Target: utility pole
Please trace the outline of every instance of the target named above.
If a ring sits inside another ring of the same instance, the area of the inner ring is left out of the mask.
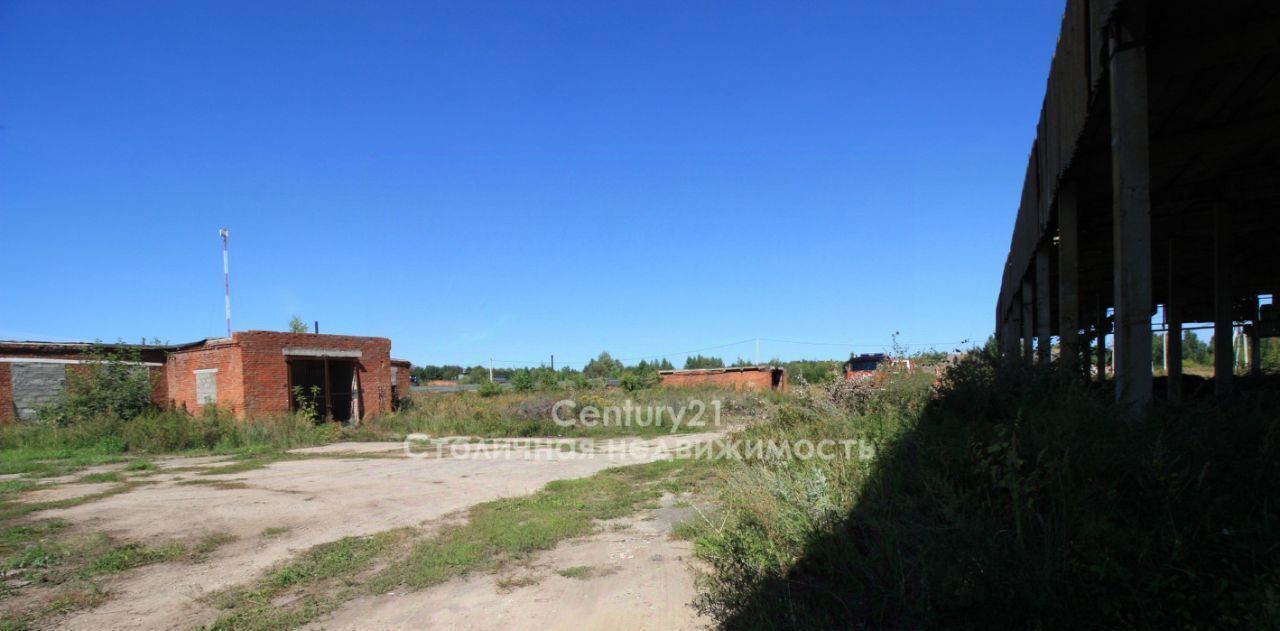
[[[550,357],[550,368],[553,373],[555,370],[554,354],[553,353]]]
[[[493,379],[493,360],[494,359],[490,358],[489,363],[489,379],[492,383]]]
[[[224,290],[225,308],[226,326],[227,338],[231,337],[232,333],[231,326],[231,314],[229,294],[229,276],[228,253],[228,243],[229,229],[223,228],[219,231],[222,241],[222,253],[224,272]]]

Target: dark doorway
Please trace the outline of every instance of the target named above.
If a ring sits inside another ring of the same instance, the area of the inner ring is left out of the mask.
[[[290,380],[290,410],[295,411],[300,410],[300,404],[314,405],[319,420],[350,422],[353,411],[353,399],[359,395],[356,374],[356,362],[348,359],[323,358],[315,359],[292,358],[288,361]]]

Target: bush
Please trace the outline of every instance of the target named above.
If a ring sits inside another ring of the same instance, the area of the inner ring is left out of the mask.
[[[152,384],[149,369],[141,364],[141,355],[136,349],[109,349],[101,345],[94,345],[85,355],[86,362],[67,372],[67,385],[61,396],[41,408],[38,414],[39,419],[65,427],[104,417],[132,418],[154,407],[151,401]]]
[[[483,381],[480,385],[477,391],[480,396],[485,397],[491,397],[502,393],[502,389],[500,385],[493,381]]]

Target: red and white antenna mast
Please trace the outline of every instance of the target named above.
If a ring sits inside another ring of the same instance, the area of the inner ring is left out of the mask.
[[[229,233],[227,228],[223,228],[219,231],[222,241],[222,253],[224,273],[224,286],[225,310],[227,337],[231,337],[232,333],[231,328],[231,313],[229,291],[228,239]]]

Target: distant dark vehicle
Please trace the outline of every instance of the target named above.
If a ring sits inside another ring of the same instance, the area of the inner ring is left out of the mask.
[[[410,378],[411,385],[416,386],[420,385],[419,384],[419,379],[416,375],[411,375]]]

